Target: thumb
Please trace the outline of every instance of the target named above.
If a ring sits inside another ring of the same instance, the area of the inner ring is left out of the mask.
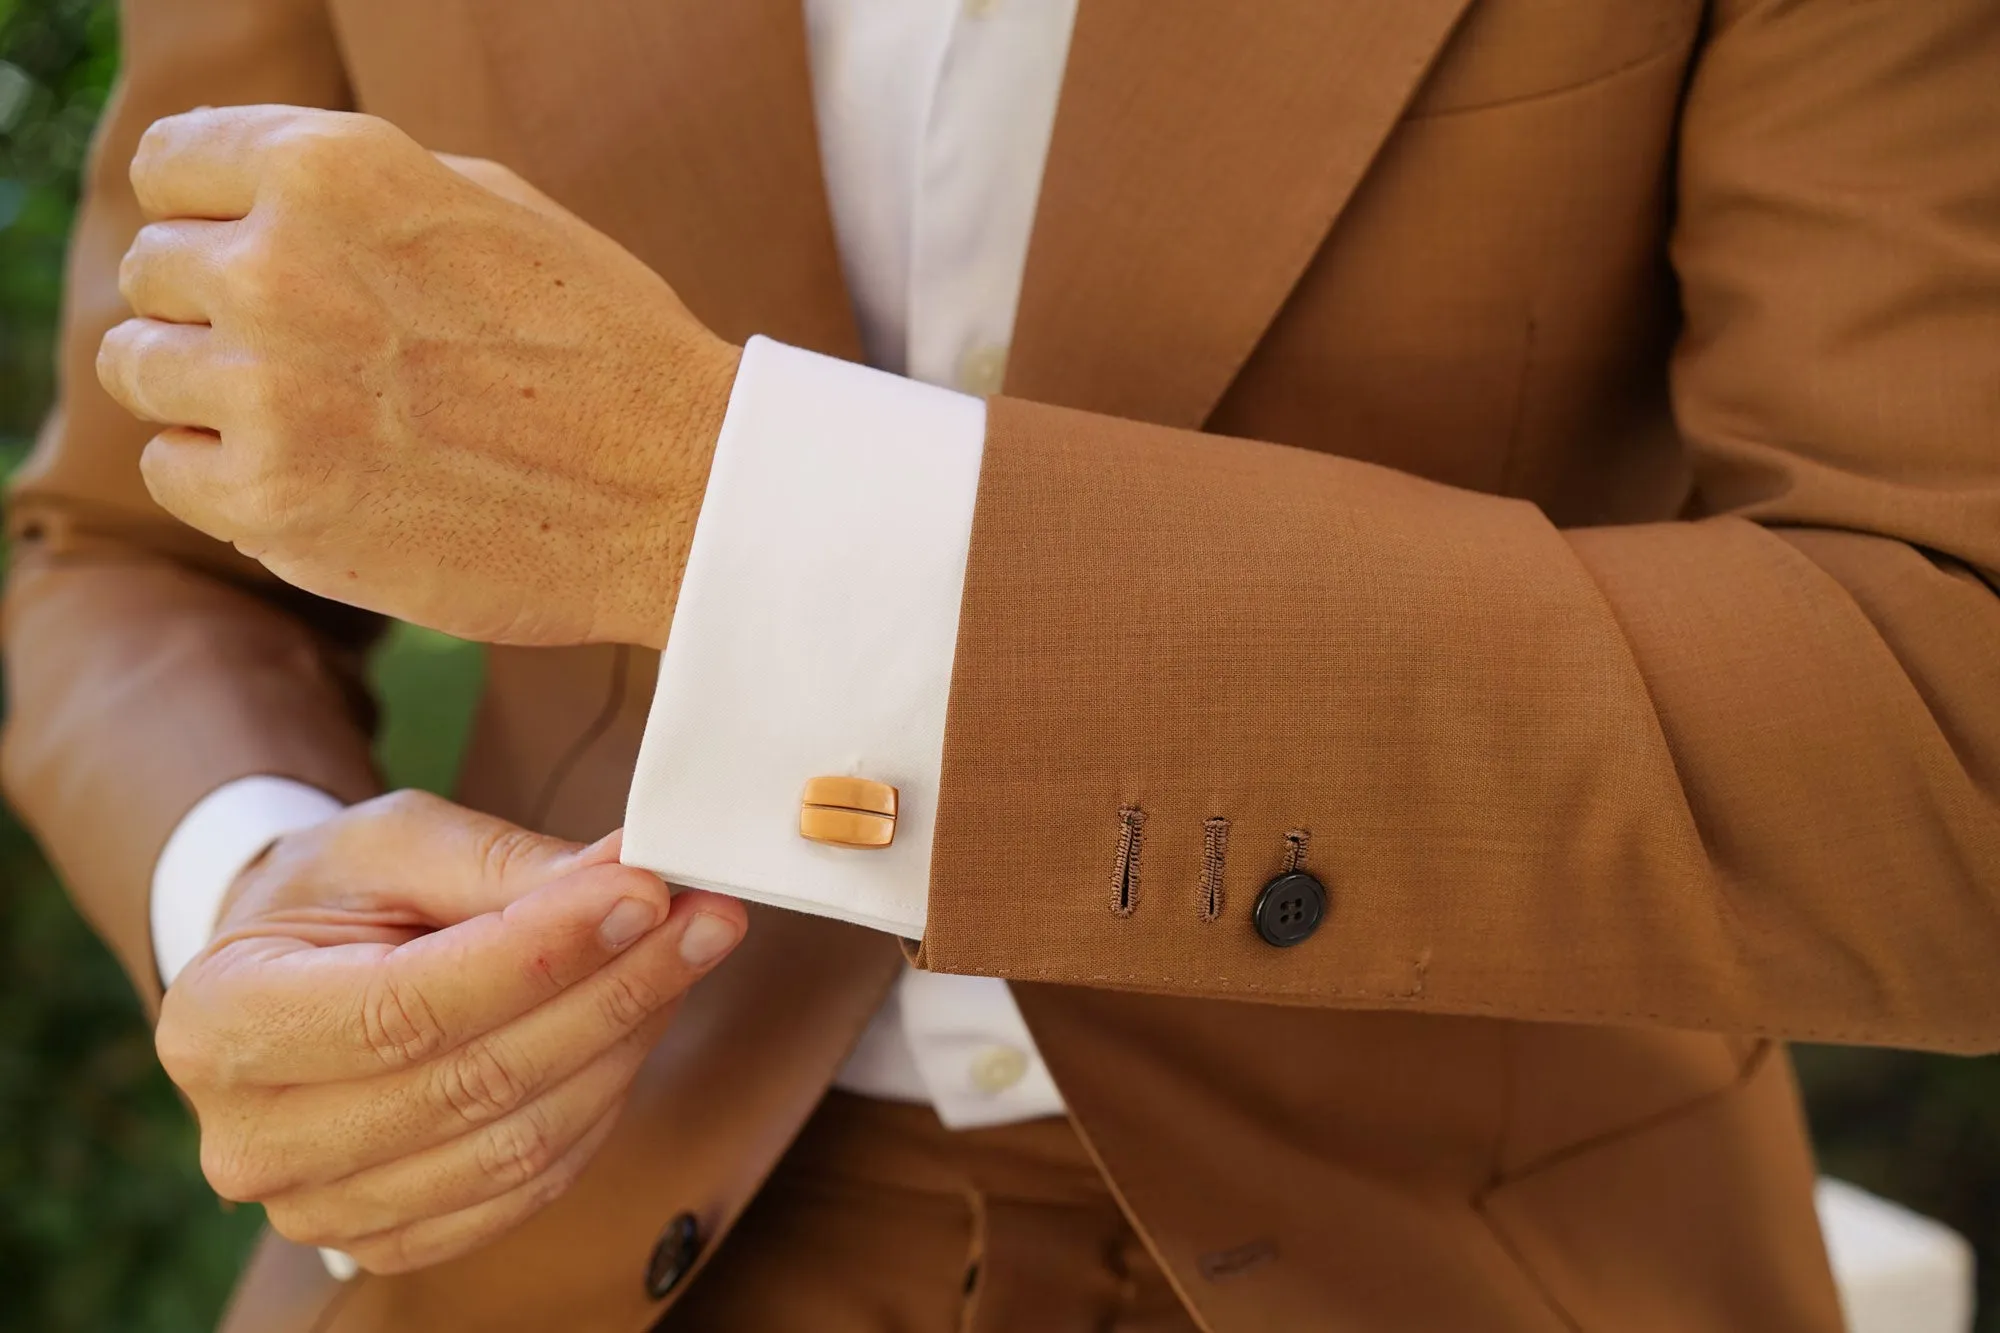
[[[616,864],[620,842],[616,834],[588,847],[540,833],[422,792],[402,790],[352,808],[330,834],[333,845],[322,850],[323,864],[337,868],[345,884],[326,886],[336,891],[361,891],[371,906],[412,913],[428,925],[446,926],[503,909],[540,888],[586,867]]]
[[[583,865],[610,864],[621,862],[622,856],[623,830],[621,826],[578,852],[579,863]]]

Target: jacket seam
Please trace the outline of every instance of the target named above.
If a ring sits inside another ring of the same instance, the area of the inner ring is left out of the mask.
[[[1419,123],[1484,112],[1518,107],[1586,92],[1616,82],[1625,77],[1671,59],[1687,60],[1692,49],[1692,41],[1677,39],[1663,46],[1627,60],[1611,68],[1553,87],[1433,110],[1414,109],[1406,118],[1410,122]]]
[[[1762,1069],[1775,1045],[1768,1039],[1761,1041],[1746,1055],[1734,1076],[1726,1083],[1632,1121],[1607,1129],[1546,1153],[1511,1171],[1501,1173],[1481,1188],[1481,1197],[1625,1138],[1634,1137],[1664,1125],[1731,1095],[1751,1082]]]
[[[1581,1157],[1628,1142],[1682,1120],[1736,1094],[1760,1074],[1777,1044],[1766,1038],[1745,1055],[1733,1077],[1724,1084],[1640,1118],[1597,1133],[1548,1152],[1512,1172],[1500,1172],[1474,1192],[1468,1203],[1489,1234],[1568,1333],[1584,1333],[1584,1326],[1548,1284],[1538,1266],[1529,1261],[1505,1226],[1491,1212],[1488,1205],[1495,1193]]]

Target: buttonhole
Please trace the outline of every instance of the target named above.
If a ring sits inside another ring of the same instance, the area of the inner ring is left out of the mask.
[[[1201,920],[1212,923],[1220,917],[1223,909],[1225,865],[1230,824],[1227,818],[1212,817],[1204,822],[1203,859],[1200,880]]]
[[[1119,810],[1120,831],[1113,873],[1112,894],[1112,910],[1115,916],[1129,917],[1136,908],[1139,891],[1139,862],[1144,814],[1139,807],[1128,805]]]
[[[1286,832],[1284,836],[1286,847],[1283,869],[1287,874],[1300,872],[1304,867],[1310,835],[1310,831],[1302,828],[1295,828]]]

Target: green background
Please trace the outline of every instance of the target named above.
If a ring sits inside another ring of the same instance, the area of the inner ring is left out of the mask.
[[[0,1329],[55,1333],[191,1333],[209,1328],[259,1221],[258,1209],[221,1206],[200,1180],[193,1127],[154,1061],[140,1012],[115,964],[75,915],[28,836],[0,809]],[[51,327],[59,295],[63,246],[86,142],[116,61],[115,6],[103,0],[0,0],[0,463],[18,460],[50,397]],[[1824,1169],[1950,1222],[1978,1245],[1987,1294],[1981,1333],[2000,1330],[2000,1060],[1807,1047],[1797,1052]],[[448,784],[480,669],[476,649],[407,627],[390,635],[375,665],[386,718],[379,755],[394,782],[440,790]]]

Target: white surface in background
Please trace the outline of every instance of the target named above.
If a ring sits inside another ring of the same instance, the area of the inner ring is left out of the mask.
[[[1974,1275],[1972,1249],[1961,1236],[1941,1224],[1841,1181],[1822,1177],[1815,1192],[1819,1217],[1850,1333],[1969,1333],[1974,1314]]]

